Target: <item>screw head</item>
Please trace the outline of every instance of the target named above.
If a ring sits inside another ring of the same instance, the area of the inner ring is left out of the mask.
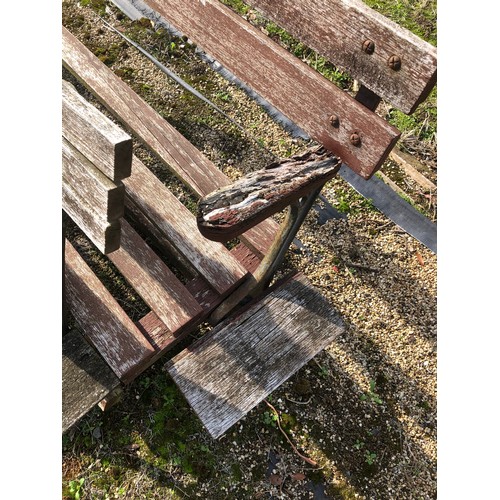
[[[358,132],[353,132],[350,136],[350,141],[352,145],[356,146],[360,146],[361,142],[361,138]]]
[[[337,115],[333,114],[334,115],[331,115],[329,119],[330,123],[333,127],[339,127],[339,118]]]
[[[387,63],[390,68],[395,71],[396,71],[400,70],[401,66],[401,59],[400,57],[396,55],[391,55],[393,56],[390,56]]]
[[[365,53],[369,54],[373,54],[373,53],[375,49],[375,45],[373,41],[368,39],[364,41],[362,45],[362,49]]]

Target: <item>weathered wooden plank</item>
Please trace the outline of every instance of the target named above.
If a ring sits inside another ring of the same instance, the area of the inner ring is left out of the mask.
[[[120,381],[104,361],[76,329],[63,336],[62,349],[62,433],[66,431],[97,404],[115,389],[120,386]]]
[[[131,172],[132,152],[132,139],[119,127],[84,99],[69,82],[62,80],[62,135],[77,149],[84,155],[111,180],[118,181],[129,176]]]
[[[122,223],[122,235],[120,248],[114,252],[108,254],[108,258],[116,265],[118,269],[150,308],[155,312],[163,323],[173,332],[193,325],[204,312],[197,302],[175,275],[124,219]]]
[[[343,332],[343,323],[336,312],[325,299],[303,276],[293,279],[276,289],[234,320],[225,322],[167,363],[166,368],[204,425],[214,438],[219,437],[254,407]]]
[[[247,275],[246,271],[223,245],[208,240],[201,235],[197,228],[195,216],[185,207],[175,197],[142,162],[134,156],[133,161],[132,176],[123,181],[127,194],[153,224],[159,228],[160,232],[206,280],[210,283],[219,294],[226,295],[232,291]]]
[[[400,136],[399,131],[365,107],[285,49],[277,44],[230,9],[216,0],[147,0],[147,4],[164,17],[175,27],[194,41],[236,76],[304,130],[308,134],[338,156],[352,169],[364,178],[369,178],[381,165]],[[352,143],[351,136],[356,133],[361,142]],[[332,126],[332,115],[338,116],[338,125]]]
[[[295,37],[338,66],[348,71],[352,77],[360,81],[368,88],[406,113],[412,113],[420,102],[425,99],[436,82],[437,68],[437,53],[436,48],[369,7],[360,0],[331,0],[327,2],[323,0],[247,0],[248,4],[259,9],[267,17],[275,22]],[[392,70],[388,63],[391,56],[398,56],[401,60],[400,70]]]
[[[341,165],[340,159],[329,154],[320,146],[300,154],[274,163],[265,168],[249,174],[231,185],[220,189],[200,200],[198,207],[198,228],[205,237],[217,241],[227,241],[239,235],[245,230],[264,220],[322,185],[337,173]]]
[[[62,27],[62,38],[63,65],[78,79],[102,102],[104,106],[142,141],[157,154],[160,159],[198,196],[203,196],[231,182],[221,171],[144,101],[67,30]],[[242,239],[252,247],[261,256],[266,253],[272,242],[278,226],[273,220],[266,220],[243,235]]]
[[[122,184],[117,185],[105,175],[72,144],[62,137],[62,168],[63,184],[70,186],[72,190],[76,191],[93,206],[98,213],[102,214],[101,218],[110,222],[117,220],[124,216],[125,196],[125,190]]]
[[[119,248],[121,239],[121,221],[116,221],[110,223],[101,218],[101,214],[95,211],[94,207],[83,198],[80,193],[71,189],[68,184],[63,184],[62,197],[62,205],[63,209],[86,234],[102,253],[106,254]]]
[[[84,332],[86,337],[96,348],[116,375],[125,383],[129,382],[140,372],[143,365],[154,354],[154,349],[91,270],[71,244],[67,240],[66,245],[66,281],[68,301],[72,314]]]

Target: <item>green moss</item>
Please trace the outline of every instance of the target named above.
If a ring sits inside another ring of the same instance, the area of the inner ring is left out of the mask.
[[[106,4],[107,4],[106,0],[80,0],[80,5],[83,7],[89,7],[91,8],[101,16],[103,16],[106,12]]]

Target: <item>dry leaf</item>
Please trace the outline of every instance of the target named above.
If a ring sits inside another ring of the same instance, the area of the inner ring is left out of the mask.
[[[281,477],[279,475],[273,474],[269,477],[269,480],[272,485],[277,486],[281,485],[283,481]]]
[[[291,475],[291,479],[294,481],[301,481],[305,479],[306,477],[306,475],[302,473],[295,473]]]
[[[421,266],[425,266],[423,265],[425,264],[423,259],[420,253],[418,252],[416,252],[416,256],[418,261]]]

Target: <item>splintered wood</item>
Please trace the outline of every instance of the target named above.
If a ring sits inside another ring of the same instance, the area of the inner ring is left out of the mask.
[[[244,231],[265,219],[321,186],[339,171],[341,164],[340,159],[329,154],[321,146],[272,164],[237,181],[230,186],[219,190],[200,200],[198,207],[198,228],[205,237],[217,241],[227,241],[239,235]]]
[[[245,312],[228,323],[222,323],[211,332],[167,363],[166,368],[202,422],[213,437],[218,438],[247,413],[344,331],[342,320],[323,296],[301,274],[273,291]]]

